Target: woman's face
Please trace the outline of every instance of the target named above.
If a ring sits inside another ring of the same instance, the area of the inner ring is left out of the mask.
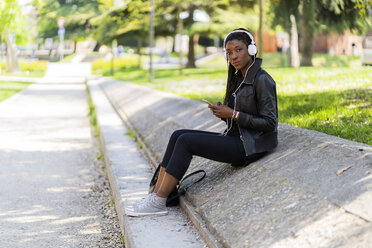
[[[247,69],[251,63],[251,57],[248,53],[247,49],[247,45],[242,41],[240,40],[235,39],[228,41],[226,44],[226,52],[228,60],[234,67],[236,69],[241,71],[244,76]]]

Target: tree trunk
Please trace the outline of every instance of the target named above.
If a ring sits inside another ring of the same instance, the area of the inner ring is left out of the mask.
[[[3,42],[4,38],[3,40],[3,34],[1,34],[0,39],[0,49],[1,57],[0,61],[5,61],[5,52],[3,48],[4,48]],[[0,64],[0,72],[2,72],[2,69]]]
[[[194,43],[194,39],[195,35],[191,35],[189,36],[188,53],[188,57],[187,68],[196,68],[195,61],[195,54]]]
[[[290,66],[293,67],[299,67],[299,63],[298,44],[298,35],[296,22],[295,17],[294,15],[290,15],[291,26],[290,35]]]
[[[78,41],[74,40],[74,46],[73,53],[76,53],[77,46],[77,42]]]
[[[259,0],[259,20],[258,37],[258,56],[263,57],[263,23],[263,0]]]
[[[5,71],[7,72],[11,72],[11,68],[10,61],[11,61],[10,54],[10,49],[9,47],[7,34],[5,34],[5,42],[6,46],[5,53]]]
[[[301,34],[302,33],[301,41],[302,55],[301,62],[301,66],[312,66],[312,57],[313,49],[312,47],[313,43],[314,29],[313,25],[314,21],[314,9],[313,4],[314,4],[312,0],[304,0],[303,3],[302,18],[301,22],[302,26]]]
[[[194,39],[195,35],[193,34],[189,36],[188,53],[188,61],[186,67],[189,68],[196,68],[195,61],[195,56]],[[194,22],[193,20],[194,16],[194,12],[196,8],[192,3],[189,7],[189,12],[188,23],[190,23]]]
[[[149,70],[150,78],[150,82],[153,81],[154,77],[153,59],[154,37],[154,1],[152,0],[150,0],[150,30],[149,34],[150,58],[150,66]]]
[[[101,46],[102,45],[98,42],[97,42],[93,50],[95,52],[99,51],[99,50]]]
[[[183,73],[183,65],[184,67],[183,60],[183,44],[182,40],[183,30],[183,21],[179,16],[181,10],[181,8],[177,14],[178,18],[178,22],[177,26],[179,35],[180,36],[179,45],[179,70],[181,76]]]
[[[20,72],[19,67],[15,52],[13,47],[13,43],[12,39],[10,35],[11,35],[9,31],[9,30],[6,31],[7,47],[8,50],[7,55],[8,59],[10,59],[11,63],[11,72]]]
[[[138,59],[138,67],[141,68],[141,63],[142,63],[141,59],[141,55],[142,41],[142,37],[140,36],[138,36],[137,41],[137,52],[139,56]]]

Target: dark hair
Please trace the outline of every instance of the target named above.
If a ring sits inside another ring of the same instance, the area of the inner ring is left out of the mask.
[[[228,75],[226,89],[224,100],[223,104],[226,105],[228,104],[228,99],[231,94],[235,91],[237,86],[236,85],[239,75],[236,74],[236,70],[233,66],[233,65],[229,63],[228,68]],[[228,41],[235,40],[233,39],[239,40],[246,44],[248,48],[248,46],[252,41],[250,37],[246,33],[242,32],[235,32],[237,33],[232,33],[225,38],[225,46]],[[249,31],[243,28],[233,30],[240,30],[249,32]]]

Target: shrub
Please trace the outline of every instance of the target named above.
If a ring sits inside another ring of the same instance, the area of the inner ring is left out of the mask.
[[[47,70],[47,61],[30,61],[32,62],[19,61],[19,64],[21,71],[26,71],[33,72],[37,71],[39,72],[43,72]]]
[[[116,70],[134,68],[139,67],[139,60],[138,55],[132,54],[127,54],[120,58],[115,58],[113,62],[113,69]],[[97,59],[93,61],[92,66],[92,70],[98,72],[106,71],[111,69],[111,60],[101,59]]]
[[[45,72],[47,69],[47,61],[30,61],[28,62],[20,60],[18,61],[20,69],[20,70],[26,72],[24,71],[35,72]],[[5,62],[0,62],[0,66],[2,70],[5,70]]]

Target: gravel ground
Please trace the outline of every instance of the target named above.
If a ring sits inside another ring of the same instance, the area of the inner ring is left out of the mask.
[[[113,198],[109,182],[103,157],[98,149],[99,145],[98,138],[94,138],[96,158],[92,170],[93,184],[91,187],[86,200],[90,203],[88,204],[96,207],[97,215],[98,220],[100,224],[100,234],[97,241],[97,236],[93,239],[90,247],[124,247],[122,242],[123,238],[120,227],[118,217],[116,212]]]

